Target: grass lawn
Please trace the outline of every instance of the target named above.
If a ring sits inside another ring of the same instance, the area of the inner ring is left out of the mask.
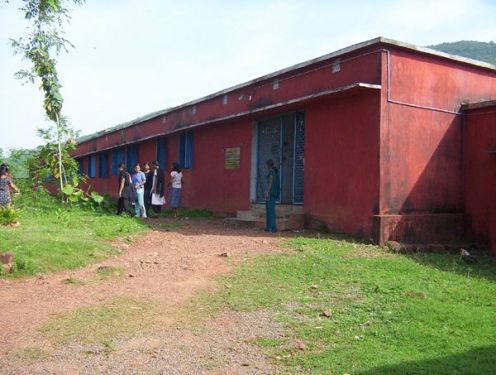
[[[295,253],[262,256],[240,267],[234,275],[224,280],[227,287],[213,296],[201,297],[197,303],[243,311],[269,307],[275,309],[277,318],[287,326],[287,337],[278,340],[261,338],[255,341],[276,361],[283,365],[289,372],[319,374],[483,374],[496,373],[496,262],[488,257],[482,257],[476,265],[465,264],[458,256],[449,254],[421,254],[402,255],[389,253],[377,247],[335,237],[326,239],[296,238],[288,243]]]
[[[50,196],[44,192],[36,193],[27,193],[21,196],[16,202],[16,207],[21,209],[20,226],[13,228],[0,225],[0,252],[11,251],[15,253],[15,265],[8,275],[0,273],[0,277],[14,277],[81,267],[90,263],[99,261],[115,253],[116,249],[110,245],[109,240],[121,236],[128,236],[147,228],[146,223],[129,217],[121,217],[111,214],[84,209],[63,207]]]

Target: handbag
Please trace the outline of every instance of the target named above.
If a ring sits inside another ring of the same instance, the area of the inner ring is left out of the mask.
[[[153,193],[152,194],[151,204],[154,205],[161,206],[165,204],[165,200],[164,196],[160,196],[159,194]]]

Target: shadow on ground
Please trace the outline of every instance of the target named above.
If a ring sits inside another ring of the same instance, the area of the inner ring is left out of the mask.
[[[453,272],[468,277],[483,278],[493,282],[496,282],[496,260],[490,254],[482,252],[475,253],[475,263],[468,263],[464,261],[460,255],[446,252],[442,253],[430,253],[416,252],[414,253],[406,253],[402,255],[422,265],[434,268],[434,269],[446,272]]]
[[[464,375],[471,375],[492,374],[496,373],[496,345],[481,347],[457,354],[421,361],[414,361],[404,362],[396,365],[380,367],[365,371],[357,372],[356,375],[434,375],[448,374],[453,375],[457,374]]]

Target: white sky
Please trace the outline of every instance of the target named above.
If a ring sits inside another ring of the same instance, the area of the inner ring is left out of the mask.
[[[86,135],[152,112],[174,106],[347,46],[380,36],[422,46],[462,40],[496,41],[496,0],[426,0],[380,1],[368,0],[328,1],[268,0],[181,1],[153,0],[88,0],[82,7],[72,7],[72,22],[65,26],[66,37],[77,47],[58,57],[58,68],[64,102],[63,114],[69,117],[72,127]],[[19,56],[14,56],[8,40],[22,35],[27,26],[19,9],[21,1],[12,0],[7,4],[0,0],[0,149],[31,148],[43,142],[36,135],[37,128],[46,126],[42,106],[42,94],[36,85],[23,85],[12,76],[25,64]]]

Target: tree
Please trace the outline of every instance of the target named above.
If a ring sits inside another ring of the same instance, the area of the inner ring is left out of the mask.
[[[76,135],[74,131],[70,126],[66,118],[62,116],[62,109],[63,99],[60,91],[61,85],[58,78],[55,56],[73,46],[68,40],[62,37],[63,33],[62,29],[64,22],[68,22],[70,18],[68,10],[65,6],[67,2],[79,5],[83,4],[85,0],[23,0],[24,5],[21,9],[26,19],[33,23],[25,36],[11,42],[15,53],[32,63],[30,69],[23,69],[16,73],[16,78],[25,80],[32,83],[39,79],[41,88],[44,93],[43,107],[46,115],[53,124],[49,129],[39,129],[39,133],[47,143],[44,148],[47,152],[44,156],[56,160],[56,167],[51,174],[59,180],[61,195],[64,184],[67,180],[67,175],[64,165],[64,154],[68,154],[74,145],[71,141]],[[50,160],[46,160],[47,164],[54,165]]]

